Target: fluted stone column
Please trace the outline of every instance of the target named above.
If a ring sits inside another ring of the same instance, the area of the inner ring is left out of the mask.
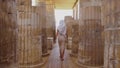
[[[41,29],[41,25],[42,21],[41,22],[42,15],[41,17],[40,13],[36,12],[39,10],[37,9],[43,10],[39,8],[41,7],[35,6],[31,6],[31,0],[26,0],[28,1],[24,0],[25,1],[21,0],[17,0],[17,5],[18,9],[17,13],[18,29],[18,59],[19,67],[22,68],[36,68],[40,67],[43,63],[42,62],[42,42],[41,31],[42,33]]]
[[[46,1],[46,19],[47,17],[46,22],[46,27],[47,39],[47,43],[48,49],[52,49],[54,42],[55,30],[55,26],[54,28],[55,24],[55,14],[54,16],[55,12],[54,9],[54,5],[53,1]]]
[[[80,10],[81,13],[80,20],[81,18],[80,23],[80,34],[81,32],[80,37],[79,51],[78,56],[78,63],[81,67],[90,68],[96,67],[99,68],[103,67],[104,61],[104,44],[102,32],[103,32],[103,27],[101,23],[101,1],[99,0],[80,0],[80,7],[81,5]]]
[[[71,51],[71,55],[77,57],[78,55],[79,42],[79,21],[78,20],[74,20],[73,24],[72,25],[72,42]]]
[[[120,68],[120,61],[119,63],[120,59],[120,22],[119,24],[120,20],[120,10],[119,5],[120,7],[120,1],[118,0],[104,0],[102,3],[102,10],[103,14],[102,15],[103,24],[105,27],[105,31],[104,29],[105,33],[105,45],[104,60],[104,68]]]
[[[73,18],[71,17],[73,16],[65,16],[65,19],[64,20],[66,24],[67,30],[67,34],[66,32],[67,37],[66,46],[67,44],[67,49],[71,49],[72,43],[72,25],[74,22]]]
[[[16,14],[17,14],[16,11],[16,5],[15,1],[11,0],[0,0],[0,68],[16,68],[17,61],[16,58],[16,48],[17,34],[16,29],[17,29]]]
[[[47,39],[46,26],[46,5],[45,1],[43,1],[39,3],[40,9],[41,7],[41,12],[40,13],[42,17],[41,16],[41,21],[42,25],[41,23],[42,27],[42,34],[41,32],[42,36],[42,56],[45,56],[49,54],[48,51]]]

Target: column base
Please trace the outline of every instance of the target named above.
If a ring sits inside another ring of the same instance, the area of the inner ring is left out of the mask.
[[[70,50],[71,50],[70,45],[67,45],[67,49]]]
[[[48,52],[43,54],[42,53],[42,57],[48,56],[50,54]]]
[[[76,61],[76,63],[79,67],[84,68],[104,68],[104,66],[88,66],[83,64],[78,61]]]
[[[53,46],[54,41],[53,43],[53,37],[47,37],[47,40],[48,50],[52,50]]]
[[[70,56],[74,57],[78,57],[78,54],[70,53]]]
[[[68,37],[68,42],[66,43],[67,47],[67,49],[71,49],[72,47],[72,37]]]
[[[0,67],[3,68],[18,68],[18,64],[14,63],[10,64],[4,63],[0,63]]]
[[[22,65],[18,67],[21,68],[39,68],[45,63],[43,62],[35,65],[31,65],[27,66],[28,65],[24,66],[26,65],[22,66]]]

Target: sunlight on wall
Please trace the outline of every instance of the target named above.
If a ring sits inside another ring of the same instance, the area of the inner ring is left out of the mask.
[[[64,17],[67,16],[73,16],[73,11],[71,10],[55,10],[55,14],[56,22],[56,27],[58,27],[59,23],[60,20],[64,20]]]

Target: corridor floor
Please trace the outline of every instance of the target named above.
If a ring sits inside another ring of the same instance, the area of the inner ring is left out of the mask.
[[[51,52],[51,53],[47,62],[44,66],[43,68],[78,68],[76,64],[75,65],[74,60],[73,62],[69,54],[71,53],[67,50],[65,50],[65,52],[64,61],[61,61],[59,57],[59,48],[58,44],[55,44],[55,45],[52,51]]]

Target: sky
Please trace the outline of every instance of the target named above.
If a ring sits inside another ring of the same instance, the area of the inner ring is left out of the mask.
[[[71,10],[61,10],[55,9],[55,15],[56,23],[56,27],[58,27],[59,23],[60,20],[64,20],[64,17],[67,16],[73,16],[73,11]]]

